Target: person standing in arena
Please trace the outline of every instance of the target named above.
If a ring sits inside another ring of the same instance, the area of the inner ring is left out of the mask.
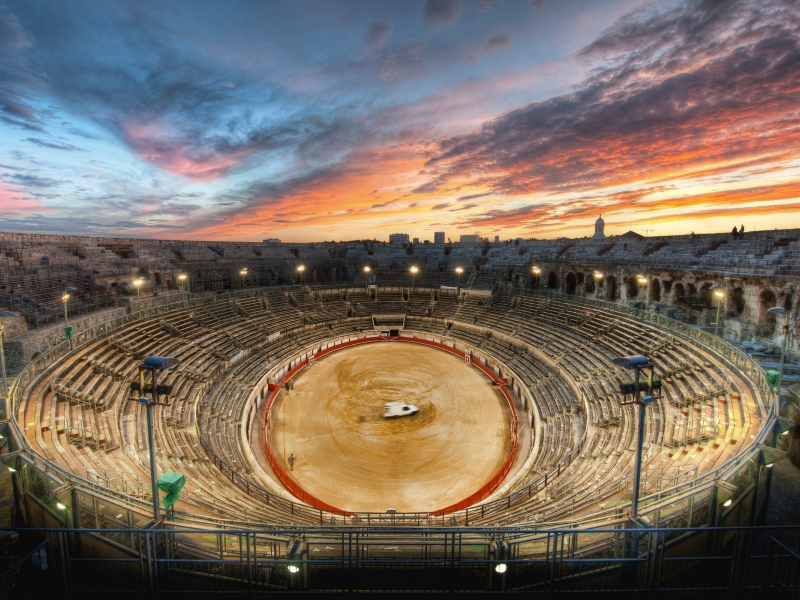
[[[293,454],[294,453],[291,453],[288,459],[289,467],[290,467],[290,471],[293,471],[293,467],[295,463],[295,458]]]

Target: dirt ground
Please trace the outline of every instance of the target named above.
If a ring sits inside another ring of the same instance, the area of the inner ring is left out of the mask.
[[[384,512],[391,507],[401,512],[428,512],[453,504],[480,489],[500,468],[512,448],[511,412],[504,397],[487,377],[461,359],[429,347],[400,343],[381,343],[355,347],[332,353],[297,375],[293,391],[283,393],[273,407],[268,440],[281,465],[291,452],[297,459],[290,476],[310,494],[338,508],[353,511]],[[416,415],[388,419],[382,418],[384,403],[398,401],[419,407]]]

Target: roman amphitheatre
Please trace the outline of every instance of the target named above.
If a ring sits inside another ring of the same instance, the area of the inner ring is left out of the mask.
[[[782,415],[766,373],[778,359],[784,328],[775,306],[792,313],[799,251],[797,230],[751,234],[735,242],[716,236],[591,240],[399,245],[382,243],[258,244],[0,234],[6,363],[13,377],[3,434],[8,443],[3,461],[13,468],[20,516],[32,527],[102,528],[115,545],[135,552],[127,528],[154,527],[147,411],[152,410],[157,478],[176,474],[186,479],[176,503],[160,510],[155,526],[175,532],[197,530],[268,531],[274,559],[303,535],[302,560],[338,554],[337,529],[366,528],[364,535],[418,536],[419,527],[451,533],[461,527],[483,560],[495,560],[500,532],[519,555],[539,553],[534,532],[566,529],[585,532],[621,526],[630,519],[637,445],[641,434],[642,465],[637,514],[653,529],[756,524],[765,510],[771,461],[793,451],[786,406]],[[170,387],[157,406],[148,409],[130,385],[139,381],[140,366],[151,356],[176,358],[175,364],[159,372],[159,384]],[[659,385],[647,406],[624,402],[635,373],[614,360],[633,355],[647,356]],[[178,556],[200,558],[221,550],[188,533],[180,537]],[[623,556],[626,551],[612,537],[600,544],[575,537],[587,556]],[[394,419],[382,417],[387,402],[415,406],[419,412]],[[698,257],[689,248],[701,243],[709,249]],[[742,252],[756,255],[743,265]]]

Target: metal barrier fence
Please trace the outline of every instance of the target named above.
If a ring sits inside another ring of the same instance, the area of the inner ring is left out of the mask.
[[[45,539],[36,549],[2,570],[3,598],[9,598],[25,584],[59,589],[68,596],[104,593],[125,594],[221,593],[257,597],[286,592],[516,592],[548,594],[555,592],[592,593],[609,591],[666,595],[719,591],[756,596],[779,592],[793,598],[800,590],[798,578],[800,527],[764,528],[690,528],[630,530],[618,528],[576,532],[571,530],[403,529],[310,528],[293,530],[194,530],[167,526],[157,529],[130,529],[113,532],[102,529],[54,529],[18,530],[21,534]]]

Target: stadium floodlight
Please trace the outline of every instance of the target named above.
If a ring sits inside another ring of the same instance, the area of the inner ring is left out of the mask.
[[[788,328],[789,312],[785,308],[776,306],[767,310],[768,312],[777,315],[781,315],[784,317],[783,326],[783,333],[781,345],[781,352],[778,381],[775,390],[775,415],[779,415],[780,405],[780,396],[782,384],[782,377],[785,359],[786,344],[788,339],[789,327]]]
[[[464,270],[461,266],[455,268],[455,272],[457,273],[458,277],[458,290],[460,290],[460,283],[461,275],[463,274]]]
[[[244,289],[245,285],[245,277],[246,277],[248,273],[248,269],[247,268],[243,268],[239,272],[242,278],[242,286]]]
[[[148,436],[148,448],[150,457],[151,489],[154,522],[158,522],[160,512],[157,479],[158,478],[156,456],[157,456],[152,416],[153,406],[158,403],[159,396],[163,394],[168,395],[172,390],[171,386],[158,386],[157,372],[182,364],[179,359],[169,357],[147,356],[139,367],[139,381],[131,384],[131,390],[140,392],[135,401],[145,405]],[[145,373],[149,370],[152,375],[152,383],[150,389],[145,383]],[[152,398],[145,395],[149,390],[151,392]]]
[[[140,296],[140,288],[144,282],[144,279],[140,277],[141,278],[137,278],[133,281],[133,285],[136,287],[137,291],[137,307],[139,306]]]
[[[532,271],[535,277],[534,289],[538,291],[538,288],[539,276],[541,272],[541,268],[537,266],[533,266]]]
[[[715,335],[719,335],[720,314],[723,301],[725,297],[725,292],[722,285],[715,284],[709,289],[713,290],[714,295],[717,299],[717,309],[716,320],[713,324],[715,327]]]
[[[301,264],[302,265],[298,265],[296,269],[298,273],[300,280],[300,284],[302,287],[303,283],[303,274],[305,270],[305,266]]]
[[[412,292],[415,288],[415,277],[419,269],[415,266],[410,267],[410,271],[412,275]]]
[[[653,401],[654,387],[653,375],[655,366],[643,355],[633,355],[612,359],[612,364],[618,367],[634,370],[634,379],[633,402],[639,406],[636,459],[634,470],[633,494],[631,505],[631,518],[634,522],[638,517],[638,510],[641,476],[642,459],[645,423],[645,407]],[[647,370],[647,395],[641,398],[640,371]]]
[[[182,288],[185,290],[186,288],[186,281],[188,277],[186,273],[182,273],[178,275],[178,279],[181,283]]]
[[[597,298],[598,294],[598,290],[600,286],[600,283],[604,276],[603,272],[598,271],[594,271],[593,276],[595,280],[595,284],[594,297]]]

